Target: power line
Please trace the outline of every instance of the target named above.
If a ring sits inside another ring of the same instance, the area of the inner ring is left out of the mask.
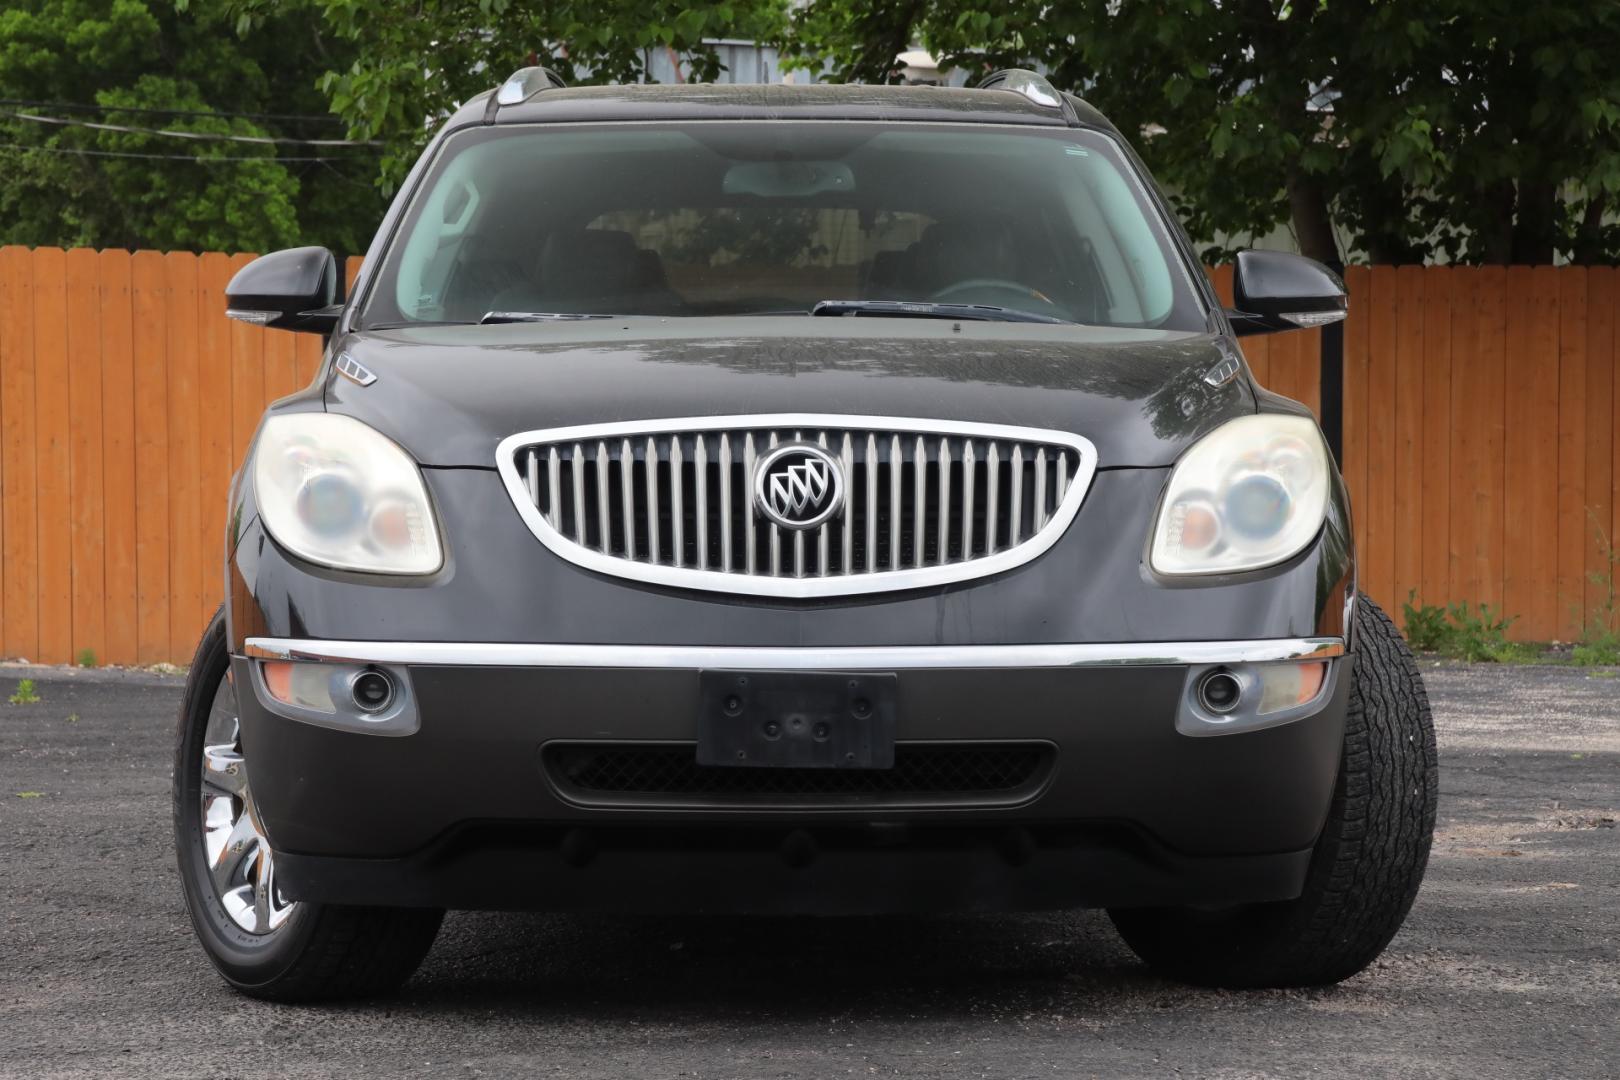
[[[36,123],[56,126],[75,127],[129,134],[166,137],[198,141],[221,141],[267,145],[288,144],[343,147],[377,147],[383,145],[380,141],[369,141],[338,139],[310,139],[283,137],[234,135],[221,133],[190,132],[167,129],[140,128],[97,122],[44,116],[0,109],[0,116]]]
[[[0,105],[13,107],[38,108],[56,112],[115,112],[171,116],[213,117],[337,124],[345,123],[341,118],[329,115],[265,113],[196,109],[167,109],[151,107],[123,106],[45,101],[28,99],[0,98]]]
[[[113,158],[184,161],[202,163],[227,162],[358,162],[369,166],[371,164],[360,157],[248,155],[201,156],[182,154],[161,154],[107,151],[66,147],[52,147],[12,143],[0,143],[0,149]]]

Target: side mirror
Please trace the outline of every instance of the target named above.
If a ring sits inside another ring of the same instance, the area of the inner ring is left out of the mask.
[[[1234,308],[1228,312],[1235,333],[1240,336],[1320,326],[1345,319],[1347,311],[1347,297],[1341,278],[1321,263],[1299,255],[1283,252],[1250,250],[1238,252],[1234,275]]]
[[[338,272],[335,256],[323,247],[302,247],[274,252],[256,259],[237,272],[226,287],[227,316],[240,321],[272,328],[329,334],[335,330],[341,309],[338,294]]]

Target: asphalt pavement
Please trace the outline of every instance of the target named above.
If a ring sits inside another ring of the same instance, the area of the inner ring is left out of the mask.
[[[1192,989],[1154,977],[1138,964],[1101,914],[861,920],[566,917],[453,913],[417,978],[395,999],[334,1007],[275,1007],[237,996],[216,977],[193,938],[172,864],[168,782],[179,680],[159,676],[0,669],[0,1077],[220,1076],[874,1077],[1617,1077],[1620,1064],[1620,678],[1565,668],[1424,666],[1439,728],[1442,767],[1440,821],[1430,873],[1406,927],[1374,967],[1334,989],[1240,993]],[[4,704],[23,674],[35,678],[37,704]]]

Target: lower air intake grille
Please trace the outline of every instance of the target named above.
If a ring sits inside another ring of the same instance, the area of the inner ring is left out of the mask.
[[[1008,805],[1024,802],[1037,791],[1048,775],[1056,752],[1046,743],[1004,743],[953,745],[898,745],[892,770],[713,767],[696,764],[694,744],[676,744],[563,744],[547,747],[543,759],[550,778],[564,794],[576,802],[655,805],[734,803],[750,805],[810,806],[832,804],[934,805],[959,802],[977,805]]]

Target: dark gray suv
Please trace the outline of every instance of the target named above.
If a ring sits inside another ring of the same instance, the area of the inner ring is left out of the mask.
[[[979,89],[659,86],[567,89],[544,69],[526,69],[451,117],[400,190],[345,301],[332,255],[314,247],[271,254],[243,268],[227,290],[232,317],[329,338],[315,383],[268,408],[231,493],[224,606],[198,648],[180,721],[175,779],[176,852],[196,932],[225,978],[249,994],[285,1000],[381,992],[402,983],[427,952],[445,908],[601,909],[786,914],[1105,907],[1148,964],[1191,982],[1254,987],[1332,982],[1358,971],[1385,947],[1414,899],[1426,863],[1437,797],[1434,741],[1420,676],[1390,620],[1358,592],[1345,489],[1310,412],[1255,385],[1235,338],[1341,319],[1346,302],[1337,276],[1298,256],[1249,252],[1237,261],[1235,310],[1222,309],[1164,201],[1118,131],[1093,109],[1028,72],[1001,72]]]

